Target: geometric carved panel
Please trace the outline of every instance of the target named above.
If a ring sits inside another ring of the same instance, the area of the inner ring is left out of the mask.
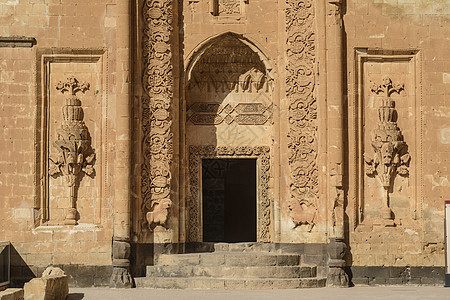
[[[353,116],[355,148],[350,150],[358,173],[353,184],[355,189],[353,194],[358,198],[355,202],[355,225],[367,223],[388,226],[400,225],[420,216],[422,199],[421,194],[421,108],[420,55],[416,50],[396,51],[357,49],[355,62],[356,86]]]
[[[101,224],[102,200],[106,178],[105,173],[107,146],[107,137],[106,133],[107,123],[106,115],[107,111],[106,86],[105,54],[104,50],[79,50],[74,52],[55,54],[43,53],[39,56],[40,62],[40,93],[38,102],[38,157],[40,189],[39,193],[40,199],[35,206],[40,208],[40,213],[38,225],[89,224]],[[77,125],[83,127],[81,141],[73,143],[68,141],[81,139],[72,137],[77,134]],[[74,82],[78,86],[83,86],[82,92],[72,92],[69,82]],[[70,183],[70,177],[64,174],[68,172],[74,174],[74,182]],[[86,143],[85,150],[76,150],[82,143]],[[68,216],[73,213],[73,222],[68,221]],[[79,116],[73,116],[74,110],[78,112]],[[76,119],[68,123],[67,119]],[[75,146],[75,150],[66,148]],[[62,88],[64,82],[66,86]]]

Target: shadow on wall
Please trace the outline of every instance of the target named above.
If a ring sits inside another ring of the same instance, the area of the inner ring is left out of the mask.
[[[11,280],[10,287],[18,288],[22,288],[24,284],[37,276],[39,271],[42,273],[44,269],[40,270],[37,268],[31,269],[26,263],[21,256],[17,251],[11,243],[10,247],[11,251],[10,255],[11,259],[10,263],[11,267]]]

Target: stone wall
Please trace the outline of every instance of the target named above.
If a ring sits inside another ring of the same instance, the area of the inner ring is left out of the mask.
[[[370,281],[360,266],[391,266],[388,278],[395,278],[396,271],[425,266],[437,271],[444,263],[444,201],[449,193],[448,164],[450,133],[448,96],[450,80],[448,52],[449,14],[447,1],[327,1],[219,0],[153,1],[149,0],[123,1],[53,1],[15,0],[2,3],[0,11],[0,180],[0,240],[12,241],[12,270],[17,282],[39,274],[50,263],[62,266],[76,285],[107,284],[97,273],[110,273],[113,262],[118,278],[128,266],[129,241],[136,243],[136,260],[145,265],[154,259],[145,251],[155,243],[173,243],[182,250],[184,242],[201,242],[199,204],[199,163],[202,158],[248,158],[257,159],[259,192],[258,242],[324,244],[345,237],[349,248],[346,260],[363,282]],[[69,153],[62,146],[71,132],[79,135],[82,146]],[[86,281],[77,275],[94,270]],[[76,172],[69,168],[66,153],[75,165]],[[117,250],[112,251],[113,235]]]
[[[0,121],[2,125],[0,136],[0,194],[1,200],[0,225],[0,240],[12,241],[12,284],[19,284],[33,276],[39,276],[42,268],[52,264],[67,266],[111,266],[112,213],[111,200],[114,195],[114,181],[115,115],[115,92],[122,84],[115,85],[116,27],[117,15],[115,1],[3,1],[0,12],[0,37],[22,36],[35,38],[36,42],[32,47],[22,47],[17,42],[14,47],[0,47],[1,82],[0,87]],[[63,122],[62,106],[68,93],[62,94],[55,88],[59,80],[63,82],[73,75],[81,82],[90,83],[90,88],[85,94],[77,92],[84,114],[84,122],[89,131],[91,144],[96,155],[91,176],[84,174],[77,188],[77,226],[63,225],[70,206],[70,188],[64,183],[64,176],[51,177],[48,172],[49,164],[48,157],[57,156],[58,150],[54,146]]]
[[[449,192],[448,175],[448,158],[449,107],[447,99],[449,94],[448,67],[450,62],[447,56],[448,50],[449,20],[448,1],[348,1],[344,19],[346,31],[348,96],[349,174],[349,191],[348,206],[350,254],[346,260],[354,266],[444,266],[444,202]],[[392,90],[391,99],[395,102],[396,122],[401,133],[400,144],[406,144],[398,153],[398,163],[387,188],[383,188],[380,175],[368,174],[367,168],[375,165],[371,161],[376,151],[372,143],[374,134],[380,123],[377,110],[383,95],[373,92],[375,86],[380,84],[383,77],[389,77],[400,92]],[[382,212],[387,206],[379,201],[386,201],[386,191],[392,215],[388,218],[382,217]]]

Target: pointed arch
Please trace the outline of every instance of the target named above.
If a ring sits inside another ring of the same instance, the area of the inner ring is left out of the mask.
[[[240,34],[233,32],[227,31],[227,32],[212,36],[197,45],[188,55],[185,60],[185,83],[187,84],[191,78],[192,71],[204,53],[211,47],[222,40],[227,37],[232,37],[238,40],[248,47],[257,54],[262,63],[263,63],[267,73],[266,75],[273,80],[274,78],[272,74],[273,67],[268,56],[266,54],[267,50],[262,47],[261,45],[242,34]]]

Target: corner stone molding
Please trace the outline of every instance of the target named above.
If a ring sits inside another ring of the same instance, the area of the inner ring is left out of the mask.
[[[410,155],[407,150],[407,145],[403,140],[403,136],[397,124],[396,119],[395,101],[391,98],[391,94],[395,93],[400,94],[404,91],[404,84],[399,84],[393,85],[392,80],[387,76],[385,76],[381,85],[374,84],[371,88],[371,92],[376,95],[382,94],[386,97],[381,98],[378,110],[378,127],[373,130],[371,144],[374,151],[373,155],[364,154],[364,158],[366,165],[366,174],[373,177],[378,176],[384,189],[383,199],[382,218],[386,220],[386,226],[394,226],[393,213],[389,204],[389,193],[396,175],[409,176],[409,169]]]
[[[141,189],[143,201],[142,210],[146,218],[146,224],[151,230],[158,226],[166,226],[172,204],[171,195],[171,166],[173,154],[173,134],[171,130],[172,123],[171,106],[173,98],[173,72],[171,43],[173,10],[172,0],[144,0],[144,19],[145,25],[144,30],[143,53],[145,67],[144,71],[143,86],[146,94],[142,102],[143,158],[141,178]]]
[[[305,225],[309,226],[308,232],[314,227],[317,210],[318,188],[317,146],[317,102],[314,95],[315,81],[315,73],[314,68],[315,56],[314,7],[312,0],[299,1],[295,0],[286,0],[287,64],[286,93],[289,105],[289,122],[288,143],[290,174],[290,195],[289,212],[295,227]]]
[[[62,108],[63,119],[60,128],[57,132],[58,138],[53,144],[59,153],[56,159],[49,158],[49,175],[56,177],[61,175],[64,177],[66,184],[70,189],[70,200],[71,206],[68,210],[64,222],[67,225],[77,225],[77,211],[76,207],[77,190],[84,174],[92,177],[95,173],[94,167],[95,159],[95,153],[91,146],[91,140],[89,132],[83,120],[84,116],[84,112],[81,104],[81,100],[77,97],[77,93],[85,93],[90,87],[89,83],[80,82],[74,77],[70,77],[65,81],[59,81],[56,85],[56,89],[63,94],[68,94],[65,100],[65,104]]]

